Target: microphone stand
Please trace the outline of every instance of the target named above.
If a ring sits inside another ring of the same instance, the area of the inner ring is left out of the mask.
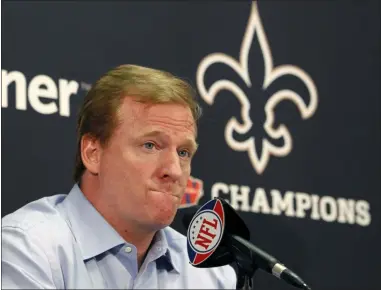
[[[253,284],[254,276],[256,269],[256,268],[249,272],[244,269],[244,268],[237,265],[238,266],[237,275],[237,280],[236,289],[243,290],[252,290],[253,288]]]
[[[253,286],[254,274],[258,268],[253,262],[250,252],[245,251],[245,249],[236,244],[234,239],[228,237],[231,246],[230,250],[234,257],[237,268],[236,272],[237,276],[237,280],[236,289],[243,290],[252,290]]]

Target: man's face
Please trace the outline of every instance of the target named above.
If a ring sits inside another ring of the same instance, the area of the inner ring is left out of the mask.
[[[117,219],[126,222],[131,222],[145,228],[156,229],[163,228],[172,222],[185,190],[191,170],[191,159],[196,150],[195,133],[195,124],[189,108],[178,104],[142,104],[128,97],[122,103],[119,113],[120,124],[115,131],[106,147],[102,151],[100,159],[99,177],[102,199],[107,199],[106,204],[112,207]]]

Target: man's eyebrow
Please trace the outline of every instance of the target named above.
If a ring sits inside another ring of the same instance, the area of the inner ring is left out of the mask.
[[[164,135],[162,132],[155,130],[151,130],[153,131],[148,131],[142,134],[142,137],[149,137],[153,136]]]
[[[157,130],[151,130],[153,131],[149,131],[142,134],[141,137],[162,137],[166,138],[170,137],[165,133]],[[197,150],[199,145],[198,144],[193,138],[187,138],[183,145],[190,147],[191,147],[194,152]]]
[[[186,140],[185,145],[191,147],[193,152],[193,153],[197,151],[199,145],[198,144],[194,139],[187,139],[187,142]]]

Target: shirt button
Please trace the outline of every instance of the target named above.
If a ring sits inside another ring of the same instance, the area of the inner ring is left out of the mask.
[[[157,247],[157,251],[161,252],[160,251],[163,249],[161,247]]]
[[[126,253],[130,253],[132,250],[132,248],[128,246],[128,247],[125,248],[125,251]]]

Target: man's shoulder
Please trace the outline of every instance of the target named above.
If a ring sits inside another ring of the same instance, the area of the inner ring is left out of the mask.
[[[70,241],[72,238],[70,234],[70,230],[62,213],[60,206],[65,199],[66,195],[54,195],[49,197],[45,197],[31,202],[2,218],[2,255],[1,260],[6,270],[7,285],[12,288],[25,283],[31,288],[63,288],[59,257],[56,253],[62,253],[62,245],[66,246],[71,245]],[[13,277],[18,277],[15,281]]]
[[[44,197],[39,199],[31,202],[27,204],[13,212],[7,215],[2,218],[2,232],[6,229],[10,230],[13,229],[19,231],[26,232],[31,232],[41,230],[45,230],[48,228],[52,229],[57,228],[58,224],[56,223],[64,223],[64,219],[59,210],[58,209],[59,204],[64,200],[67,195],[63,194],[53,195],[54,196]],[[45,231],[45,235],[47,234]]]

